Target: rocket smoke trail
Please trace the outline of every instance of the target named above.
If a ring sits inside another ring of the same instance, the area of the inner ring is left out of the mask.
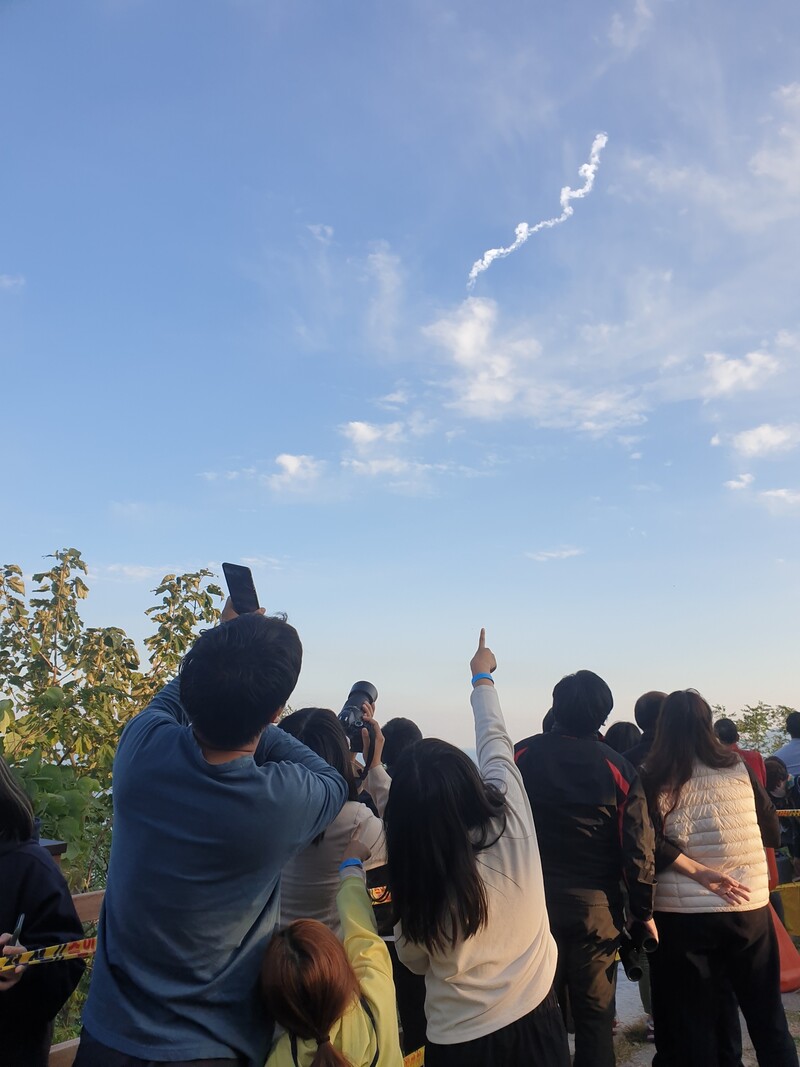
[[[563,187],[560,194],[560,201],[562,212],[559,216],[541,221],[532,226],[525,222],[518,224],[515,230],[515,240],[509,247],[488,249],[481,258],[473,264],[468,277],[468,290],[473,288],[479,274],[487,269],[495,259],[504,257],[515,251],[525,243],[530,236],[545,228],[551,228],[565,221],[573,214],[574,210],[570,203],[571,200],[585,197],[592,189],[599,164],[600,153],[609,139],[605,133],[598,133],[594,139],[591,149],[589,161],[579,167],[579,175],[585,179],[583,186],[575,190],[567,186]]]

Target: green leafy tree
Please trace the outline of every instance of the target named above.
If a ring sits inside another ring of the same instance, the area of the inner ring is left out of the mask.
[[[788,715],[796,709],[783,705],[770,705],[760,702],[752,706],[746,705],[738,713],[728,715],[724,706],[716,705],[713,710],[715,719],[727,717],[736,723],[740,736],[740,743],[741,748],[756,749],[765,757],[773,753],[786,742],[785,722]]]
[[[119,627],[86,628],[78,604],[88,596],[87,566],[77,549],[65,548],[46,558],[53,561],[49,569],[33,575],[33,588],[29,598],[20,566],[8,564],[0,568],[0,751],[16,771],[32,799],[45,836],[62,838],[69,843],[66,869],[74,890],[103,885],[111,830],[111,785],[113,756],[122,727],[176,671],[199,626],[217,622],[222,593],[207,569],[188,574],[166,576],[154,592],[161,600],[145,612],[158,627],[144,642],[150,658],[143,670],[133,640]]]

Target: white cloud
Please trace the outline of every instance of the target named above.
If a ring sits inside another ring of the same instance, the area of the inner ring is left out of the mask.
[[[575,557],[584,554],[584,549],[571,546],[566,546],[551,550],[544,550],[526,553],[527,557],[538,562],[548,562],[554,560],[560,560]]]
[[[150,507],[143,502],[135,501],[112,501],[111,506],[111,512],[116,517],[128,520],[136,520],[146,518],[150,513]]]
[[[795,82],[779,88],[773,95],[786,120],[779,125],[776,136],[754,154],[749,163],[750,170],[758,177],[765,177],[784,187],[785,191],[797,195],[800,190],[800,82]]]
[[[21,289],[26,283],[26,279],[21,275],[16,275],[0,274],[0,290],[4,290],[8,291]]]
[[[340,431],[357,449],[362,450],[370,447],[380,442],[396,442],[404,439],[404,427],[402,422],[395,422],[381,425],[362,421],[354,421],[341,426]]]
[[[168,565],[149,565],[114,563],[102,568],[109,576],[132,581],[151,580],[155,578],[159,579],[168,574],[178,572],[180,568],[172,567]]]
[[[698,164],[671,165],[670,160],[651,157],[632,158],[628,163],[657,191],[665,194],[674,193],[706,210],[715,212],[732,228],[746,232],[757,232],[780,221],[797,215],[800,209],[800,82],[781,87],[771,95],[776,108],[771,121],[766,123],[766,135],[761,146],[750,157],[746,172],[740,167],[727,172]],[[775,117],[779,123],[775,133]]]
[[[757,389],[780,368],[779,360],[765,352],[755,351],[745,355],[743,359],[728,358],[724,354],[716,352],[706,354],[705,359],[709,382],[706,389],[707,396],[722,396],[741,390],[751,391]]]
[[[388,242],[382,241],[377,243],[367,257],[366,262],[367,272],[375,291],[367,308],[366,325],[368,339],[379,347],[384,349],[393,347],[400,317],[400,311],[403,289],[403,275],[399,256],[392,252]]]
[[[197,476],[207,481],[215,481],[219,480],[232,481],[254,479],[257,475],[257,469],[250,465],[249,467],[237,469],[230,469],[222,471],[212,471],[210,470],[199,472]]]
[[[379,406],[390,410],[405,406],[410,402],[411,394],[407,388],[400,386],[391,392],[379,398],[376,402]]]
[[[251,556],[247,557],[241,557],[241,563],[251,568],[258,569],[283,570],[283,564],[281,560],[272,557],[258,556]]]
[[[725,487],[731,490],[742,490],[747,488],[754,482],[754,476],[748,473],[746,473],[739,476],[738,478],[729,480],[724,483]]]
[[[733,447],[742,455],[750,457],[764,456],[772,453],[788,451],[800,445],[800,423],[777,425],[766,423],[756,427],[733,435],[732,440]]]
[[[778,489],[767,490],[760,493],[760,497],[764,499],[767,503],[775,503],[781,505],[786,505],[792,507],[800,506],[800,491],[783,488]]]
[[[721,435],[717,433],[713,435],[709,442],[712,447],[719,447],[722,443],[722,439]]]
[[[570,371],[575,375],[575,367],[564,367],[555,359],[544,360],[542,346],[535,338],[521,334],[497,335],[497,304],[491,299],[469,297],[454,310],[423,329],[423,334],[444,349],[456,371],[447,384],[454,395],[453,405],[466,415],[479,418],[527,417],[546,427],[575,429],[596,434],[644,422],[644,402],[640,393],[628,386],[574,386],[564,379]]]
[[[636,49],[639,45],[652,24],[653,14],[651,7],[645,0],[634,0],[633,6],[629,15],[624,16],[619,12],[614,12],[608,34],[608,39],[614,47],[628,53]]]
[[[324,468],[324,463],[308,455],[297,455],[284,453],[276,457],[275,463],[280,469],[280,473],[266,476],[264,480],[270,488],[278,490],[300,490],[307,489],[316,482]]]
[[[332,241],[334,234],[334,230],[331,226],[323,224],[308,224],[307,229],[320,244],[327,246]]]

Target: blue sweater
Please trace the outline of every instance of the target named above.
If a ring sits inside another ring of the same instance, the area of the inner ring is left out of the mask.
[[[108,882],[99,928],[99,943],[84,1019],[85,1028],[97,1041],[129,1055],[162,1061],[240,1056],[250,1067],[262,1067],[269,1048],[272,1027],[259,1004],[256,987],[263,950],[278,917],[280,871],[288,859],[311,842],[336,816],[347,797],[346,783],[333,768],[284,731],[268,726],[255,754],[214,766],[205,761],[179,700],[178,681],[174,680],[124,729],[114,762],[114,829]]]

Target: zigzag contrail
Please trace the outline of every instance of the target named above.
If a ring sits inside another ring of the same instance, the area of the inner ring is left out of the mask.
[[[601,132],[595,136],[591,149],[589,161],[579,167],[579,175],[586,180],[580,189],[573,189],[568,186],[562,188],[560,195],[562,213],[557,217],[541,221],[532,227],[526,222],[519,223],[515,230],[515,240],[509,247],[490,249],[477,261],[473,264],[468,277],[468,290],[473,288],[479,274],[487,269],[495,259],[504,257],[515,251],[535,233],[545,228],[551,228],[565,221],[573,214],[574,210],[570,203],[571,200],[585,197],[592,189],[599,164],[599,157],[608,140],[607,134]]]

